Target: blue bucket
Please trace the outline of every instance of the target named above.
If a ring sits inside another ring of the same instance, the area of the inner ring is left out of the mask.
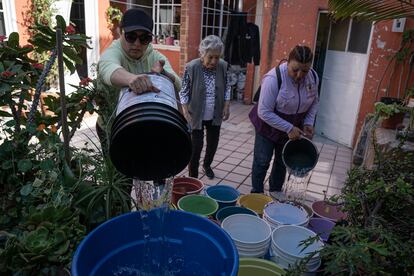
[[[224,207],[231,206],[235,206],[240,194],[238,190],[230,186],[224,185],[218,185],[214,186],[211,186],[206,189],[206,194],[218,202],[219,206],[218,210],[219,210]]]
[[[162,258],[169,261],[168,271],[174,272],[174,275],[237,275],[239,262],[237,250],[229,235],[218,226],[208,220],[197,215],[185,212],[171,210],[164,215],[164,222],[162,230],[164,234],[164,248],[162,245],[159,208],[147,213],[146,223],[150,229],[149,250],[160,254],[150,254],[154,259],[149,260],[160,264]],[[131,272],[137,274],[143,272],[144,263],[147,258],[144,255],[144,237],[142,220],[139,212],[132,212],[112,219],[104,223],[91,232],[81,243],[77,249],[73,258],[71,271],[73,276],[94,275],[123,275]],[[153,275],[162,273],[160,270]]]

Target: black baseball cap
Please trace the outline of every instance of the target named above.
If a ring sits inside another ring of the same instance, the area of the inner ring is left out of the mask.
[[[125,32],[129,32],[139,30],[148,31],[146,32],[152,33],[153,26],[153,22],[152,17],[147,14],[144,10],[134,8],[126,11],[123,16],[121,20],[121,27]]]

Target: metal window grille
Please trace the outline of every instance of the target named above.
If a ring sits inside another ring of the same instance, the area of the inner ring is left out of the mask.
[[[0,35],[6,35],[5,20],[3,5],[3,1],[1,0],[0,1]]]
[[[154,34],[159,38],[163,39],[167,37],[174,37],[174,39],[180,39],[180,27],[181,5],[181,0],[128,0],[127,4],[127,8],[140,8],[146,11],[151,14],[154,21]]]
[[[202,38],[203,38],[209,35],[216,35],[220,37],[224,36],[229,24],[230,18],[230,12],[237,10],[238,4],[238,0],[203,0],[202,13],[202,27],[201,25]]]

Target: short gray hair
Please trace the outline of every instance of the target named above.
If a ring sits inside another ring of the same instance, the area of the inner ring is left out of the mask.
[[[200,42],[199,48],[199,52],[201,56],[203,56],[209,51],[219,51],[221,55],[222,54],[224,49],[224,45],[220,37],[214,35],[210,35],[206,37]]]

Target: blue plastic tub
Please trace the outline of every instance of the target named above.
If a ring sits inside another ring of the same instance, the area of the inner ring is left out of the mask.
[[[160,211],[156,209],[149,212],[146,222],[150,230],[149,249],[150,253],[151,273],[158,276],[163,272],[159,269],[159,263],[164,263],[163,267],[173,275],[237,275],[239,262],[237,250],[229,235],[214,223],[197,215],[181,211],[170,210],[164,217],[164,222],[162,231],[159,222]],[[91,232],[81,243],[75,253],[72,263],[72,276],[101,275],[141,275],[144,270],[144,262],[148,264],[148,254],[144,256],[144,237],[142,220],[139,212],[133,212],[112,219],[104,223]],[[161,234],[163,230],[166,242],[162,243]]]
[[[224,185],[217,185],[215,186],[211,186],[206,189],[206,194],[210,197],[217,201],[219,205],[219,210],[222,208],[229,206],[235,206],[240,194],[238,190],[230,186]]]
[[[216,219],[221,222],[227,217],[231,215],[238,214],[247,214],[255,216],[258,216],[257,213],[250,209],[244,207],[234,206],[230,206],[220,209],[216,214]]]

